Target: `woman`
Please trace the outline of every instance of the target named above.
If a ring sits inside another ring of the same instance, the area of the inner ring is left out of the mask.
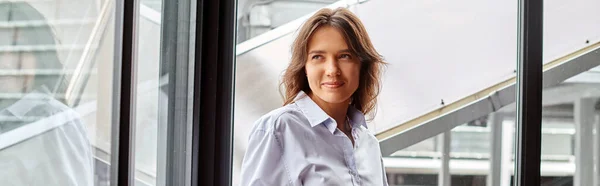
[[[388,185],[383,165],[378,140],[368,131],[365,119],[365,114],[372,116],[379,90],[380,69],[385,63],[380,55],[376,52],[362,23],[354,14],[344,8],[332,9],[322,9],[310,18],[301,28],[292,48],[292,60],[284,75],[282,84],[285,89],[284,106],[269,113],[262,117],[255,123],[249,139],[249,144],[242,166],[241,181],[242,185],[345,185]]]

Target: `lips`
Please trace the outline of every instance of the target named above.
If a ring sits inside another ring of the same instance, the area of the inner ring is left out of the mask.
[[[343,86],[345,83],[342,81],[332,81],[328,82],[325,82],[320,85],[330,88],[337,88]]]

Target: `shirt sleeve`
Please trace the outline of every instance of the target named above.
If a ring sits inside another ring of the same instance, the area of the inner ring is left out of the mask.
[[[287,168],[283,159],[283,148],[276,135],[271,132],[259,129],[256,129],[250,136],[247,150],[244,157],[241,169],[241,186],[261,186],[284,185],[291,185],[291,180],[289,176]]]

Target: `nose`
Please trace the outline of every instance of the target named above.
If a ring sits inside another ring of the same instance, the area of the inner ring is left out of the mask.
[[[326,71],[326,75],[329,77],[333,77],[341,75],[341,73],[338,62],[337,61],[335,58],[329,58],[326,62],[325,67]]]

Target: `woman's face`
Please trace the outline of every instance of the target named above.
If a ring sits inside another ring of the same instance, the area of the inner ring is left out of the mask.
[[[342,33],[333,27],[327,26],[323,26],[314,31],[308,42],[308,54],[305,68],[309,85],[313,95],[312,97],[328,103],[344,103],[348,101],[359,86],[360,67],[360,63],[355,55],[351,53],[350,49],[344,39]]]

